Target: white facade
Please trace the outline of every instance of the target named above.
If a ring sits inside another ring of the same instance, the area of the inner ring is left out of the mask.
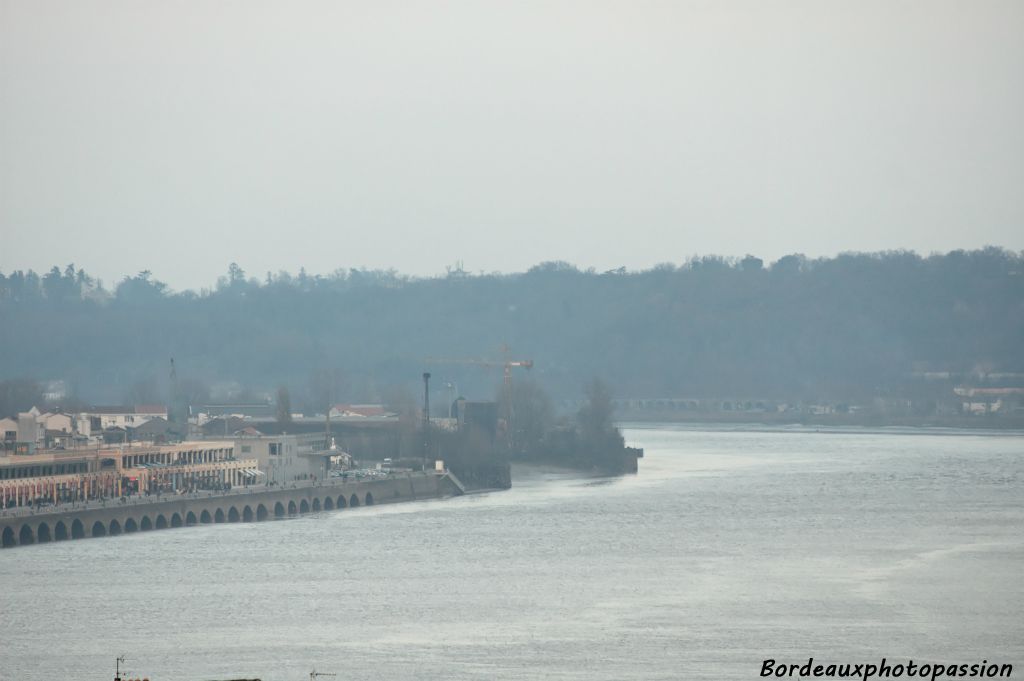
[[[17,441],[36,443],[44,439],[45,431],[38,421],[40,412],[34,407],[27,412],[19,413],[17,423]]]
[[[330,456],[339,452],[326,449],[324,445],[325,433],[311,433],[309,434],[275,435],[237,435],[234,441],[234,451],[236,458],[257,459],[259,469],[266,472],[267,481],[279,484],[284,484],[297,480],[316,478],[321,479],[326,478]]]
[[[127,408],[122,411],[115,411],[103,409],[91,412],[83,411],[78,416],[90,422],[91,425],[87,432],[83,432],[80,427],[79,432],[88,436],[92,431],[113,428],[132,428],[137,427],[158,416],[167,419],[168,415],[166,407],[153,407],[151,408]],[[99,429],[95,428],[98,421]]]
[[[45,413],[38,416],[38,421],[42,426],[46,430],[60,431],[70,433],[73,431],[74,421],[70,415],[59,413]]]
[[[16,440],[18,427],[18,422],[11,418],[0,419],[0,440]]]

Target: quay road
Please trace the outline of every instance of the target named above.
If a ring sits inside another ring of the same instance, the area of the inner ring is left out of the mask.
[[[336,478],[271,485],[266,484],[232,488],[226,491],[199,491],[186,494],[166,494],[97,501],[68,503],[36,509],[24,507],[0,510],[0,534],[3,548],[44,542],[117,535],[131,532],[180,527],[209,523],[259,521],[327,510],[457,495],[464,493],[462,486],[449,472],[426,471],[399,473],[352,480]]]

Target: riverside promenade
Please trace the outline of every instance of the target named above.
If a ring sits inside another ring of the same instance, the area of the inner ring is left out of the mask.
[[[120,535],[126,533],[193,526],[199,524],[230,522],[253,522],[339,509],[459,495],[464,491],[460,482],[447,472],[427,471],[396,473],[384,476],[352,480],[333,478],[315,481],[298,481],[281,485],[261,485],[235,488],[225,491],[202,491],[181,495],[146,496],[62,504],[34,509],[24,507],[0,511],[0,535],[4,548],[57,541]]]

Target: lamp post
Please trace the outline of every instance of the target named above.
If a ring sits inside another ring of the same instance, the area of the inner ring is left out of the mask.
[[[428,372],[423,372],[424,390],[423,429],[423,470],[426,471],[427,465],[427,461],[430,443],[430,417],[429,394],[429,381],[432,375]]]

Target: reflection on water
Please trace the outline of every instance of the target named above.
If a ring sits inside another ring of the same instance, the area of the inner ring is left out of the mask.
[[[453,499],[361,508],[278,522],[222,525],[22,548],[1,552],[0,678],[109,679],[115,654],[127,652],[131,672],[158,680],[257,677],[267,680],[302,679],[314,667],[354,679],[747,679],[756,678],[762,658],[858,661],[900,656],[941,661],[974,661],[983,657],[1022,664],[1024,591],[1019,569],[1024,562],[1024,437],[952,433],[662,428],[628,429],[627,440],[646,449],[639,476],[594,480],[554,469],[516,469],[514,490]]]

